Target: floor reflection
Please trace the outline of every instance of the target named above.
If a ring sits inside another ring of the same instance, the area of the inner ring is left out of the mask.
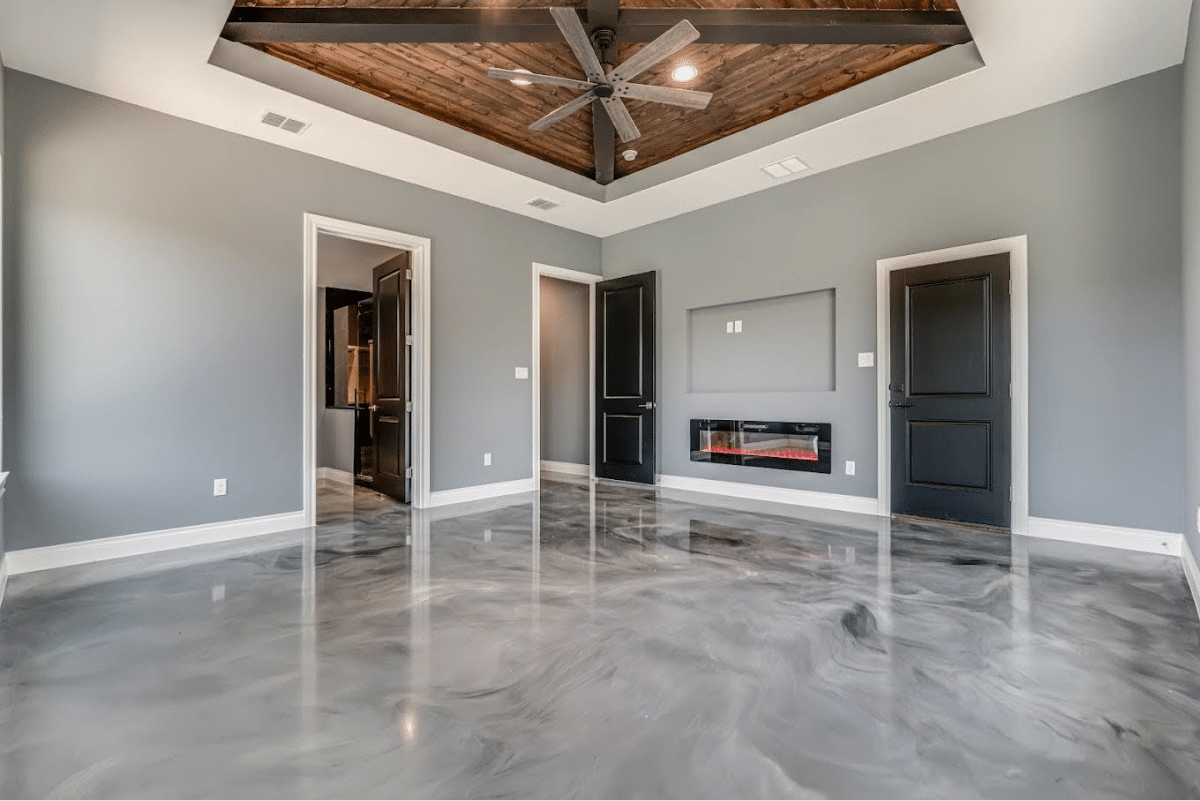
[[[1190,796],[1200,789],[1194,733],[1200,726],[1200,628],[1177,563],[1160,557],[1034,542],[972,530],[589,483],[547,480],[541,494],[430,510],[411,510],[372,493],[325,487],[316,528],[286,547],[166,565],[129,559],[123,568],[15,577],[0,618],[0,795],[9,796],[662,796]]]

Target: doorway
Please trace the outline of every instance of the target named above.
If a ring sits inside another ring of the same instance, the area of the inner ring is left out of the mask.
[[[532,272],[532,361],[531,365],[533,442],[532,463],[533,476],[540,489],[541,472],[593,477],[594,445],[591,432],[594,415],[594,321],[595,287],[602,276],[535,263]]]
[[[903,514],[999,527],[1025,534],[1028,526],[1028,429],[1027,238],[1013,238],[877,261],[878,431],[879,515]]]
[[[429,506],[429,377],[430,240],[406,234],[308,214],[304,217],[304,410],[303,455],[304,507],[307,525],[315,524],[318,475],[335,475],[361,485],[374,486],[394,497],[405,498],[418,508]],[[328,261],[322,271],[322,244],[326,253],[333,242],[345,253],[360,254],[359,260]],[[331,347],[326,322],[332,313],[345,329],[344,343],[339,339]],[[330,289],[345,289],[353,303],[326,308]],[[346,464],[334,469],[317,464],[330,446]],[[380,348],[380,328],[391,322],[393,348]],[[344,417],[339,427],[322,426],[326,414]],[[352,267],[351,273],[338,273],[339,267]],[[331,393],[335,409],[327,406]]]

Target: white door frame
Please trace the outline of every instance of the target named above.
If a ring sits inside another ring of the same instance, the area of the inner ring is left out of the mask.
[[[532,359],[531,363],[532,391],[532,474],[536,487],[540,490],[541,460],[541,443],[540,434],[541,414],[540,391],[541,382],[540,359],[541,346],[540,331],[540,277],[545,276],[588,285],[589,289],[589,363],[588,372],[589,394],[588,435],[589,447],[588,479],[595,479],[595,438],[593,429],[595,417],[595,285],[602,280],[602,276],[534,262],[532,266]]]
[[[422,508],[430,506],[430,391],[431,387],[430,330],[430,291],[431,243],[430,239],[346,221],[304,213],[304,274],[303,278],[304,366],[304,415],[303,448],[304,513],[307,526],[315,524],[316,500],[316,436],[318,392],[317,357],[323,344],[317,299],[317,263],[318,235],[322,233],[410,252],[412,282],[411,324],[413,333],[411,394],[413,402],[411,445],[413,474],[412,491],[412,506]]]
[[[891,417],[888,406],[889,394],[887,389],[890,373],[890,305],[889,278],[892,271],[1002,253],[1009,254],[1012,285],[1010,310],[1012,403],[1011,410],[1012,505],[1011,510],[1011,527],[1014,534],[1028,533],[1029,503],[1028,438],[1029,434],[1028,373],[1028,237],[1023,235],[980,243],[885,259],[877,260],[877,333],[878,495],[878,515],[891,516]]]

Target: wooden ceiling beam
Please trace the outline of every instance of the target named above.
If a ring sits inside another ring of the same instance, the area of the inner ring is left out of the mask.
[[[378,44],[562,42],[561,35],[546,9],[492,7],[476,8],[354,7],[285,7],[241,6],[233,8],[221,36],[242,43],[374,43]],[[810,44],[955,45],[971,41],[970,33],[959,11],[806,9],[620,8],[615,31],[620,43],[649,43],[680,20],[689,19],[699,31],[701,43],[738,44]]]

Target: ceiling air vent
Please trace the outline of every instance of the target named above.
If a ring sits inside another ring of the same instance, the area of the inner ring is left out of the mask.
[[[301,134],[309,128],[311,123],[291,118],[277,112],[269,110],[265,110],[260,113],[259,121],[266,125],[277,128],[295,134]]]
[[[559,207],[561,204],[545,198],[537,197],[528,201],[526,205],[542,210],[550,210]]]
[[[782,179],[803,171],[809,169],[808,165],[794,156],[773,163],[762,166],[760,169],[768,175],[776,179]]]

